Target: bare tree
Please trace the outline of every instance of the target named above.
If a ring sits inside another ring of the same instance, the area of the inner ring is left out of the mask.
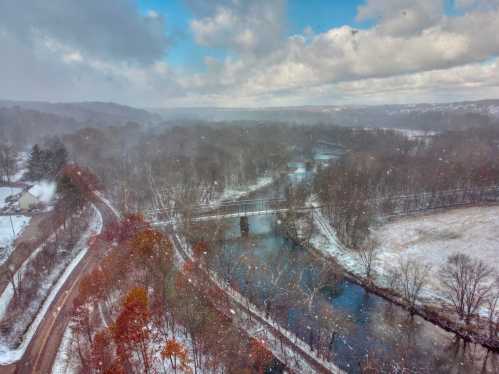
[[[17,298],[21,295],[22,291],[22,272],[20,271],[16,271],[13,267],[12,265],[8,265],[4,271],[5,276],[7,277],[12,287],[15,299],[16,298]]]
[[[379,255],[379,247],[377,241],[371,239],[367,239],[363,245],[361,245],[357,252],[359,259],[364,271],[365,276],[369,279],[372,275],[374,262],[375,262]]]
[[[489,334],[490,338],[495,338],[499,331],[499,276],[497,276],[494,283],[494,287],[491,291],[489,296],[487,299],[488,314],[489,330]]]
[[[413,259],[400,260],[399,266],[400,272],[399,285],[404,297],[409,304],[412,314],[419,298],[420,293],[423,287],[426,285],[431,266],[427,264],[423,264]]]
[[[337,265],[333,261],[319,260],[311,259],[310,263],[306,264],[300,274],[299,284],[303,284],[307,301],[307,307],[309,312],[311,312],[316,298],[325,287],[335,288],[341,277],[341,273]]]
[[[440,276],[449,298],[459,316],[468,323],[477,310],[485,303],[492,288],[492,282],[489,280],[493,270],[480,260],[473,260],[468,255],[462,254],[454,254],[448,257],[447,262],[442,268],[440,272]]]
[[[16,159],[17,155],[15,150],[13,146],[9,144],[0,144],[0,176],[1,176],[0,180],[2,180],[9,183],[11,181],[11,177],[15,174],[16,168]]]

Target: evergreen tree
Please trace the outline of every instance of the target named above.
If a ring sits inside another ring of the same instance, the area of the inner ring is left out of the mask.
[[[54,179],[61,169],[67,164],[68,155],[67,151],[62,141],[56,137],[47,142],[47,175]]]
[[[54,138],[46,143],[46,149],[41,149],[38,144],[35,144],[32,149],[28,162],[28,171],[27,176],[29,180],[36,181],[43,179],[54,179],[62,168],[66,165],[68,157],[67,151],[64,145],[59,138]]]
[[[27,178],[33,181],[38,181],[44,177],[44,160],[43,162],[44,157],[43,152],[36,143],[32,148],[28,161],[28,165]]]

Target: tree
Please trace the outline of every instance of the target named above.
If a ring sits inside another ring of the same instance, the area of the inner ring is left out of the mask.
[[[303,284],[303,287],[306,292],[308,312],[311,312],[316,298],[324,289],[329,288],[334,289],[341,278],[341,274],[337,265],[331,261],[312,259],[303,270],[300,275],[301,281],[299,282]]]
[[[208,246],[207,242],[206,242],[202,240],[198,241],[193,245],[192,250],[196,259],[200,259],[204,256],[208,254]]]
[[[144,284],[154,286],[159,292],[165,285],[166,278],[172,267],[172,245],[168,238],[159,231],[146,227],[138,231],[131,241],[131,253],[141,265],[142,273],[144,277]]]
[[[413,259],[402,259],[399,263],[399,272],[400,270],[399,285],[405,299],[408,303],[412,313],[413,313],[422,288],[426,285],[431,266],[427,264],[423,264]]]
[[[258,371],[256,372],[263,374],[266,368],[271,364],[273,357],[272,353],[267,349],[266,345],[264,340],[251,339],[250,344],[250,355],[253,361],[255,369]]]
[[[11,182],[11,177],[15,174],[16,170],[16,157],[17,155],[15,151],[13,146],[9,144],[0,144],[0,182],[2,179],[6,182]]]
[[[110,370],[112,366],[113,361],[112,342],[112,337],[108,329],[103,329],[96,333],[91,347],[91,367],[95,369],[97,372],[104,373]]]
[[[495,281],[494,288],[487,299],[487,304],[489,311],[488,315],[489,329],[489,338],[496,338],[499,328],[499,322],[497,319],[499,313],[498,309],[499,305],[499,277],[497,277]]]
[[[44,155],[38,144],[35,144],[32,148],[31,152],[28,159],[27,172],[27,178],[30,180],[37,181],[41,179],[45,176]]]
[[[136,287],[131,289],[126,296],[123,302],[121,310],[112,328],[113,338],[116,345],[117,355],[126,366],[132,366],[132,358],[135,357],[140,363],[142,372],[146,373],[150,373],[152,369],[152,349],[151,345],[152,335],[149,325],[150,317],[149,319],[148,298],[145,288]]]
[[[471,318],[476,312],[485,302],[492,286],[490,280],[493,270],[480,260],[473,260],[468,255],[457,253],[448,257],[447,262],[440,270],[440,277],[446,291],[448,297],[461,319],[465,319],[466,323],[469,323]]]
[[[48,140],[45,145],[46,149],[45,154],[46,162],[47,176],[51,178],[55,178],[59,172],[66,165],[68,158],[68,153],[65,146],[62,142],[57,136]]]
[[[189,362],[190,362],[187,351],[183,345],[174,338],[167,341],[161,353],[161,358],[170,360],[171,365],[174,370],[174,373],[177,373],[177,369],[184,372],[190,372]]]
[[[378,257],[379,253],[379,249],[377,241],[372,240],[366,240],[364,244],[360,246],[357,252],[360,262],[364,270],[364,275],[365,273],[366,278],[370,279],[372,274],[372,267],[374,263]]]

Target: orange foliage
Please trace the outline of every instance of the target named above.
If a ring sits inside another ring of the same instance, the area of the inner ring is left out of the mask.
[[[156,230],[150,228],[146,228],[136,233],[132,241],[132,248],[134,252],[139,254],[142,258],[149,257],[154,257],[167,258],[171,256],[172,248],[170,241],[160,232]]]
[[[169,339],[166,343],[164,348],[161,353],[161,357],[164,359],[169,359],[175,372],[179,369],[185,372],[190,372],[189,361],[190,363],[187,352],[184,346],[180,343],[174,339]]]
[[[133,352],[138,352],[142,357],[145,368],[149,368],[150,358],[149,353],[147,348],[147,344],[151,337],[148,327],[149,318],[148,301],[147,291],[139,286],[130,290],[125,298],[120,312],[112,329],[113,333],[113,338],[117,347],[117,354],[123,362],[130,362],[130,358]]]

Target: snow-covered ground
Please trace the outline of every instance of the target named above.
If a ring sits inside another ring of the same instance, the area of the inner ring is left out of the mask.
[[[266,186],[273,182],[273,177],[260,177],[255,184],[248,186],[243,186],[240,188],[226,188],[219,199],[217,201],[229,200],[233,200],[238,199],[250,193]]]
[[[28,191],[42,203],[47,204],[52,200],[56,192],[56,186],[55,182],[46,181],[42,181],[32,186]]]
[[[20,346],[12,350],[7,344],[0,344],[0,365],[6,365],[17,361],[22,357],[35,333],[59,291],[78,264],[88,251],[88,244],[89,240],[92,236],[101,232],[103,225],[102,217],[99,211],[94,207],[95,213],[92,218],[89,226],[83,234],[75,247],[74,251],[75,255],[70,262],[63,267],[56,269],[51,275],[51,279],[47,279],[46,284],[41,285],[41,289],[47,291],[45,300],[42,301],[42,305],[35,318],[29,325],[21,340]],[[0,309],[5,312],[6,306],[12,297],[8,295],[13,295],[12,285],[9,284],[0,297],[1,302]],[[25,263],[18,271],[23,272],[28,263]],[[43,296],[43,291],[37,294]],[[30,256],[28,262],[34,257]],[[17,323],[23,319],[20,317]]]
[[[29,157],[29,153],[27,152],[20,152],[18,153],[17,164],[17,170],[16,174],[11,177],[11,182],[16,182],[20,181],[22,177],[23,177],[27,170],[27,162]]]
[[[15,233],[15,239],[21,233],[24,228],[30,221],[30,217],[22,216],[0,216],[0,264],[2,264],[9,256],[12,250],[13,244],[13,234]],[[13,233],[12,229],[12,225],[14,229],[14,233]]]
[[[7,206],[6,199],[7,197],[18,194],[23,190],[21,188],[11,187],[0,187],[0,210]]]
[[[442,289],[438,276],[438,271],[446,261],[449,255],[459,252],[481,260],[494,269],[496,274],[499,274],[499,206],[455,209],[438,213],[403,218],[393,222],[386,224],[375,230],[373,234],[379,242],[380,252],[379,260],[376,267],[379,272],[383,274],[398,265],[400,258],[408,258],[432,265],[432,270],[429,277],[430,287],[438,292]]]
[[[428,285],[421,291],[422,298],[429,302],[445,300],[443,289],[439,279],[439,269],[446,261],[448,256],[457,252],[464,253],[481,260],[494,269],[496,274],[499,273],[499,220],[499,206],[455,209],[443,212],[402,218],[396,221],[384,225],[373,231],[372,235],[379,243],[379,255],[374,265],[375,283],[381,286],[388,286],[388,272],[396,269],[402,259],[414,259],[424,264],[428,264],[432,266],[428,280]],[[344,268],[350,272],[359,276],[364,276],[362,267],[358,257],[354,251],[342,245],[325,217],[318,212],[314,212],[314,222],[319,230],[312,237],[311,244],[326,256],[331,256]],[[486,313],[485,309],[480,313]]]

